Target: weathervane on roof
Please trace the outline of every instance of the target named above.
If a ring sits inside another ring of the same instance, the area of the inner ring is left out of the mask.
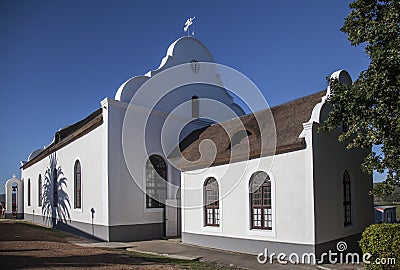
[[[188,18],[183,29],[185,30],[183,31],[189,33],[186,35],[190,36],[190,32],[189,29],[190,25],[192,25],[195,18],[196,17],[191,17],[193,18]],[[194,36],[194,32],[193,30],[191,35]]]

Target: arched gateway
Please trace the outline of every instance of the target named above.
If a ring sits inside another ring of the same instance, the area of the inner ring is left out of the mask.
[[[18,219],[23,219],[24,217],[24,201],[23,203],[24,192],[23,181],[13,177],[7,181],[5,185],[6,197],[6,208],[5,217],[8,218],[12,218],[16,217]]]

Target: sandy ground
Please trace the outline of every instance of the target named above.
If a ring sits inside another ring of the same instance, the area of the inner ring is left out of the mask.
[[[79,240],[77,237],[67,234],[10,220],[1,219],[0,222],[0,269],[80,269],[84,268],[103,269],[181,269],[180,265],[172,265],[167,263],[155,262],[126,252],[97,248],[81,247],[68,242]]]

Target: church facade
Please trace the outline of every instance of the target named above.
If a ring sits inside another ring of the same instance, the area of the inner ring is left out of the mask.
[[[24,218],[51,226],[89,235],[107,241],[138,240],[158,238],[166,236],[177,236],[180,232],[180,217],[176,203],[179,198],[180,171],[169,164],[161,144],[161,128],[168,117],[175,116],[172,121],[179,123],[191,122],[191,126],[182,131],[182,136],[194,129],[210,124],[201,119],[202,113],[211,109],[196,101],[203,99],[216,100],[230,108],[240,116],[243,112],[226,90],[218,86],[184,85],[173,91],[167,93],[162,101],[150,107],[145,101],[151,100],[155,90],[140,96],[137,92],[142,85],[166,69],[186,63],[214,62],[212,55],[200,41],[191,37],[183,37],[171,44],[159,67],[143,76],[135,76],[121,85],[114,98],[107,98],[101,101],[101,107],[83,120],[56,132],[53,142],[45,148],[34,151],[23,164],[21,168],[24,199]],[[127,162],[123,148],[132,150],[132,155]],[[189,102],[178,112],[170,113],[176,106]],[[143,148],[143,139],[146,143],[145,147],[146,153],[138,154],[138,149]],[[132,113],[131,123],[127,125],[128,111]],[[123,135],[129,136],[123,145]],[[190,64],[188,73],[194,73]],[[166,200],[171,207],[164,207]],[[165,84],[153,88],[162,88]],[[145,132],[145,137],[138,139]],[[159,178],[165,179],[166,183]]]
[[[330,89],[268,109],[246,115],[223,86],[216,67],[205,68],[205,63],[215,63],[211,53],[200,41],[192,37],[183,37],[171,44],[159,67],[142,76],[133,77],[120,86],[114,98],[107,98],[101,101],[100,108],[82,120],[57,131],[50,145],[32,152],[21,168],[21,181],[18,185],[24,219],[108,241],[129,241],[182,236],[182,242],[229,250],[257,254],[267,248],[274,252],[321,252],[334,246],[339,239],[354,243],[366,226],[372,223],[372,198],[367,194],[372,188],[372,178],[360,171],[360,164],[369,151],[349,150],[336,139],[341,127],[331,133],[318,133],[317,129],[327,116],[330,107],[326,102]],[[346,71],[339,71],[331,75],[346,83],[352,83]],[[216,101],[231,113],[218,114],[215,104],[204,100]],[[174,139],[164,135],[167,128],[180,130]],[[208,115],[219,114],[217,121],[208,121]],[[18,180],[11,179],[6,185],[10,186]]]

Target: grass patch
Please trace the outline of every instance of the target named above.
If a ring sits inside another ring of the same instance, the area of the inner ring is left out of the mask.
[[[37,224],[32,223],[28,221],[16,221],[19,223],[30,227],[44,231],[53,235],[59,238],[66,238],[70,236],[70,235],[64,232],[51,228],[47,227]]]

